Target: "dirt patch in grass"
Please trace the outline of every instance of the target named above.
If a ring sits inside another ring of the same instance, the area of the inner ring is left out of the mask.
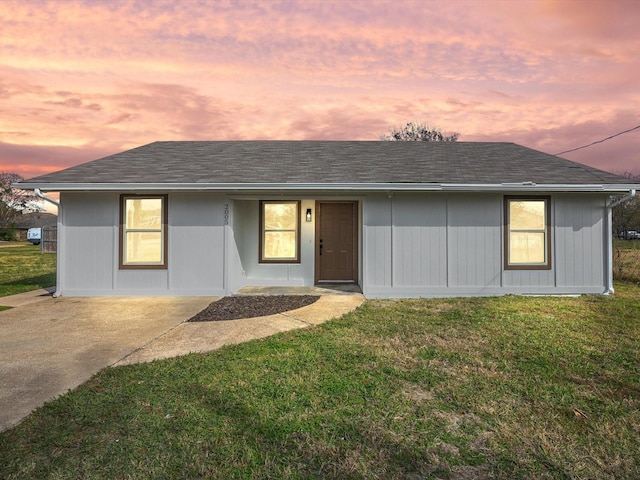
[[[0,242],[0,248],[16,247],[25,246],[25,243],[21,242],[1,241]]]
[[[228,296],[214,302],[187,321],[193,322],[216,321],[258,317],[281,313],[297,309],[311,304],[317,301],[321,297],[309,295],[275,295],[271,296]]]

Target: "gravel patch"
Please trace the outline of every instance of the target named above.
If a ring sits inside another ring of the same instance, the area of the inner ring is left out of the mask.
[[[244,296],[228,296],[213,302],[203,310],[188,320],[188,322],[197,322],[231,320],[236,319],[258,317],[281,313],[297,309],[311,304],[317,301],[321,297],[312,295],[280,295],[258,296]]]

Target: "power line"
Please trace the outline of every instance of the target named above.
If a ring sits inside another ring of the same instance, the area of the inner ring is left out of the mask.
[[[621,135],[635,130],[640,129],[640,125],[635,127],[618,133],[597,141],[595,141],[587,145],[582,146],[578,147],[555,154],[556,155],[560,155],[571,152],[586,148],[606,141]]]

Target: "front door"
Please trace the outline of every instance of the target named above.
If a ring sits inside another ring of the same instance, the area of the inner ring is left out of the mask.
[[[358,260],[357,251],[357,201],[316,201],[316,248],[315,283],[357,283]]]

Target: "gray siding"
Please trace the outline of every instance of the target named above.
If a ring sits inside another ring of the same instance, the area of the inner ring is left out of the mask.
[[[363,261],[364,283],[378,288],[388,288],[392,287],[391,253],[392,249],[391,220],[392,216],[391,201],[383,196],[372,196],[367,198],[363,206]]]
[[[606,291],[606,258],[604,217],[606,213],[605,196],[582,194],[551,194],[552,214],[551,218],[552,266],[551,270],[504,270],[503,194],[458,194],[426,193],[412,194],[379,195],[368,197],[364,206],[363,229],[364,268],[363,291],[369,297],[451,296],[460,295],[547,294],[601,293]]]
[[[152,295],[156,294],[169,293],[168,275],[166,270],[117,270],[113,293],[118,294]]]
[[[266,285],[291,286],[313,285],[314,279],[314,242],[315,234],[314,229],[315,221],[308,223],[301,217],[301,262],[297,264],[259,264],[259,200],[233,200],[234,210],[233,233],[234,242],[237,247],[239,270],[229,272],[233,277],[232,282],[235,290],[247,285],[268,286]],[[299,215],[303,217],[308,207],[315,211],[315,201],[302,199]],[[300,200],[300,197],[291,197],[292,200]],[[265,200],[274,199],[269,196],[265,196]]]
[[[604,293],[606,289],[606,196],[591,194],[551,194],[552,220],[552,270],[503,270],[503,193],[419,193],[372,194],[362,197],[359,240],[361,273],[360,284],[368,297],[454,296],[465,295]],[[164,270],[119,270],[119,193],[81,193],[65,192],[61,195],[62,207],[59,237],[60,258],[58,288],[63,295],[217,295],[232,293],[245,285],[312,285],[314,280],[315,204],[313,199],[302,199],[300,215],[308,208],[314,209],[314,222],[302,222],[301,259],[300,265],[267,265],[258,263],[258,199],[232,199],[216,193],[169,193],[168,269]]]
[[[502,197],[497,195],[466,195],[462,196],[449,196],[447,200],[448,208],[448,252],[444,254],[449,258],[450,265],[449,286],[454,287],[469,287],[480,288],[500,286],[501,258],[502,251],[501,220]]]
[[[502,272],[503,278],[503,284],[506,289],[513,289],[512,293],[521,293],[524,289],[534,287],[537,289],[546,289],[555,287],[556,268],[555,264],[551,270],[506,270]],[[532,290],[532,294],[539,290]],[[554,265],[555,263],[555,254],[554,256]]]
[[[64,262],[60,269],[58,290],[64,295],[217,295],[224,293],[224,196],[206,193],[170,193],[168,202],[169,224],[168,251],[168,268],[164,270],[119,270],[119,193],[82,193],[64,192],[61,196],[63,212],[59,249]]]
[[[605,247],[604,214],[606,207],[604,198],[592,197],[584,195],[572,196],[557,196],[555,212],[556,220],[556,243],[557,285],[563,287],[598,286],[602,285],[605,279],[605,259],[602,253]]]
[[[212,291],[221,291],[224,287],[224,200],[205,193],[171,193],[169,216],[169,242],[170,250],[168,274],[169,287],[176,293],[185,292],[206,294]]]
[[[115,266],[113,260],[116,250],[114,231],[117,220],[113,220],[117,213],[117,196],[111,193],[84,194],[63,192],[60,199],[64,205],[63,219],[64,223],[64,231],[59,237],[61,252],[65,260],[65,265],[61,270],[62,276],[60,280],[64,286],[65,290],[78,292],[86,290],[101,291],[107,291],[113,288]]]
[[[433,196],[427,204],[423,201],[419,195],[405,195],[395,197],[391,203],[393,210],[393,285],[398,286],[447,286],[447,233],[446,223],[447,213],[445,196]]]

